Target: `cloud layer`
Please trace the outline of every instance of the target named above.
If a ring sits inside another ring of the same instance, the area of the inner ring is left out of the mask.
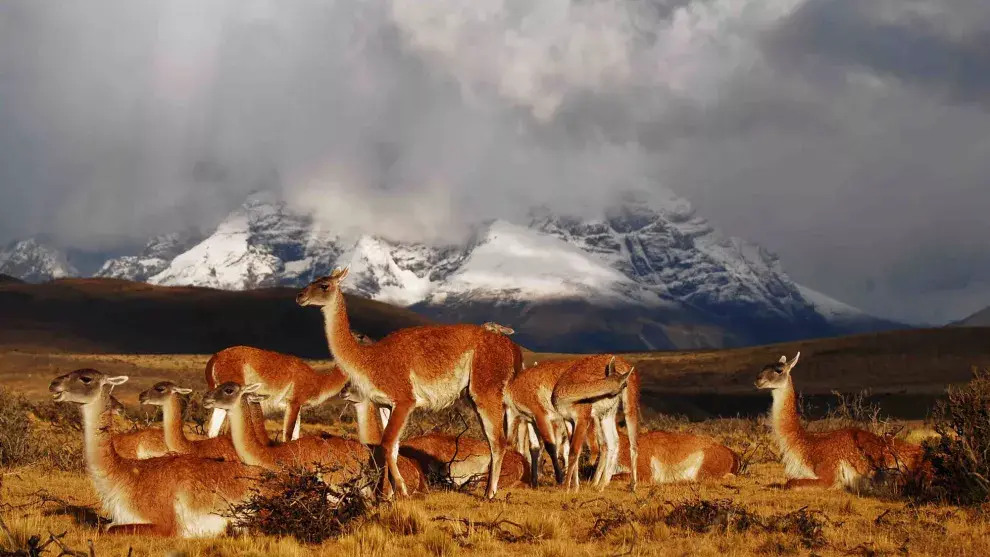
[[[335,225],[408,238],[447,239],[482,218],[518,218],[537,202],[571,212],[606,203],[618,189],[674,190],[721,228],[776,250],[795,279],[882,316],[935,322],[957,318],[990,303],[990,183],[990,6],[983,0],[655,0],[644,2],[607,0],[366,0],[360,3],[328,0],[109,1],[93,6],[45,0],[13,0],[0,6],[0,240],[43,232],[70,246],[109,248],[184,226],[210,226],[253,189],[273,187]]]

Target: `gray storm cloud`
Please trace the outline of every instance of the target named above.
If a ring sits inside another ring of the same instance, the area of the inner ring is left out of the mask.
[[[210,227],[254,188],[278,188],[290,202],[340,227],[423,240],[449,239],[483,218],[521,218],[535,203],[575,212],[606,203],[619,189],[674,190],[727,232],[759,242],[779,254],[794,279],[882,316],[940,323],[989,305],[990,108],[990,6],[984,0],[682,0],[641,2],[608,0],[367,0],[363,2],[242,0],[83,3],[13,0],[0,5],[0,240],[46,232],[66,246],[108,249],[182,226]]]

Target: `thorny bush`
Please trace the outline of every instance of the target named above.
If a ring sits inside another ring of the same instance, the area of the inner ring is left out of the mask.
[[[907,494],[917,503],[942,502],[968,506],[978,506],[990,502],[990,370],[973,368],[973,380],[961,388],[951,387],[947,389],[947,398],[936,405],[933,414],[934,428],[941,438],[925,443],[925,456],[932,466],[931,474],[920,475],[907,485]]]
[[[77,471],[84,469],[81,441],[81,422],[78,410],[64,405],[58,407],[53,403],[34,405],[0,387],[0,467],[8,468],[37,463],[60,470]]]
[[[303,543],[316,544],[343,534],[354,521],[368,515],[375,505],[367,495],[376,483],[378,474],[369,467],[358,476],[344,483],[335,485],[325,483],[321,477],[330,475],[333,469],[319,465],[311,468],[286,469],[278,472],[265,471],[260,474],[260,487],[252,488],[252,493],[245,502],[232,505],[227,516],[233,519],[234,526],[260,535],[291,536]]]

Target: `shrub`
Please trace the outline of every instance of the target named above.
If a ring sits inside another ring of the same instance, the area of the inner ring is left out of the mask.
[[[719,532],[728,532],[761,531],[771,534],[785,534],[798,537],[802,545],[807,548],[824,548],[828,543],[824,534],[826,519],[818,513],[803,508],[790,512],[765,516],[749,511],[743,506],[726,499],[714,500],[699,500],[675,504],[664,520],[668,527],[690,530],[698,533]]]
[[[312,468],[287,469],[279,472],[265,471],[261,473],[259,487],[253,488],[252,493],[245,502],[233,505],[227,514],[237,528],[243,528],[257,534],[279,536],[291,536],[303,543],[316,544],[341,535],[352,522],[369,514],[374,505],[367,495],[370,487],[375,485],[375,475],[369,470],[349,481],[338,485],[327,484],[321,478],[329,475],[333,470],[322,465]]]
[[[29,405],[22,397],[16,396],[0,387],[0,467],[12,467],[27,464],[37,458],[38,452],[33,440],[35,427],[29,416]]]
[[[936,405],[933,414],[934,429],[940,437],[925,444],[926,459],[931,464],[931,474],[920,475],[907,484],[907,494],[917,502],[946,502],[960,505],[975,506],[990,502],[990,369],[981,370],[973,368],[973,380],[963,387],[947,389],[947,398]]]

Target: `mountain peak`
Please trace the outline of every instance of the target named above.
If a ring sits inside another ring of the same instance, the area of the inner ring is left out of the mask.
[[[53,279],[76,276],[80,273],[74,266],[69,263],[65,253],[48,242],[47,238],[41,235],[9,243],[0,253],[0,273],[11,275],[27,282],[46,282]]]
[[[558,214],[546,207],[534,207],[525,226],[498,219],[479,224],[469,240],[453,245],[428,245],[324,229],[308,215],[294,211],[273,192],[261,190],[253,193],[205,238],[195,233],[175,233],[152,238],[140,254],[108,260],[97,274],[167,285],[193,285],[227,289],[243,289],[274,285],[301,286],[339,265],[352,267],[345,291],[411,308],[443,321],[480,322],[494,319],[516,328],[531,348],[564,351],[657,349],[754,344],[828,335],[879,326],[879,320],[794,283],[782,269],[778,257],[754,243],[725,235],[696,215],[690,204],[667,190],[624,192],[608,205],[582,215]],[[44,263],[66,260],[34,239],[0,252],[0,271],[16,276],[37,276]],[[59,267],[47,273],[74,274],[74,270]]]

